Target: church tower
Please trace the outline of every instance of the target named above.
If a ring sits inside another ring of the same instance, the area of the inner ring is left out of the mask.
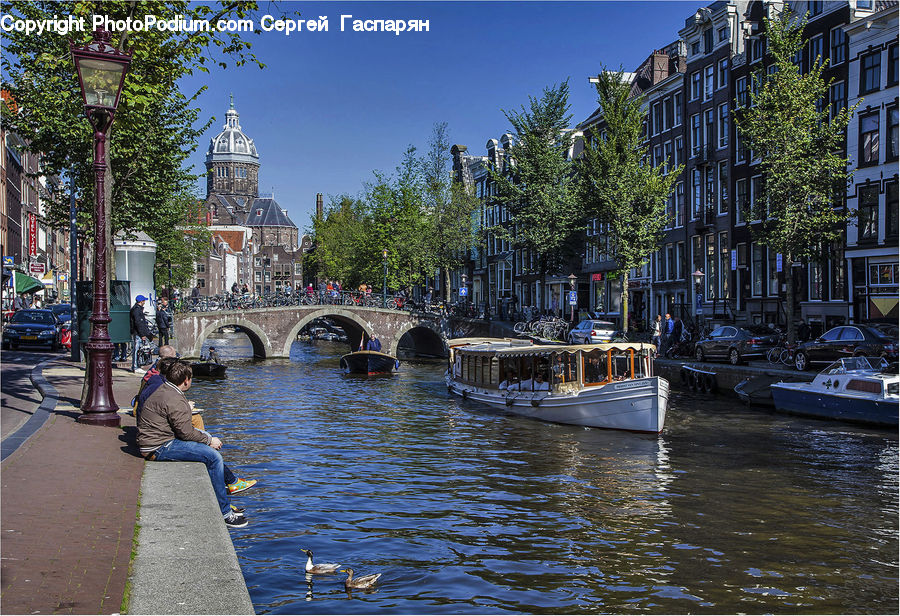
[[[259,157],[254,142],[242,132],[239,122],[239,115],[234,106],[232,97],[230,107],[226,113],[226,121],[222,131],[211,139],[206,158],[207,180],[207,198],[213,194],[232,197],[234,203],[249,205],[258,195],[258,185]]]

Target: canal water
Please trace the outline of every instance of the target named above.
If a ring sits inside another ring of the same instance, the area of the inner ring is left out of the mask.
[[[551,424],[505,415],[447,395],[442,362],[405,362],[396,376],[360,378],[341,374],[337,365],[346,345],[295,343],[290,360],[232,361],[224,381],[195,381],[189,396],[201,406],[209,429],[224,440],[223,455],[240,476],[259,479],[258,486],[233,498],[245,509],[251,525],[230,533],[257,613],[331,614],[368,613],[478,614],[525,613],[898,613],[898,440],[895,433],[773,414],[729,400],[673,394],[665,429],[659,437]],[[351,567],[357,574],[382,573],[374,591],[344,591],[343,575],[306,577],[301,547],[314,551],[316,560]],[[213,340],[222,357],[248,354],[247,339],[233,335]]]

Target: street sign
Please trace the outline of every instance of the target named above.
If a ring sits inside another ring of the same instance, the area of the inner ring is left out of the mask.
[[[68,279],[68,274],[62,273],[58,275],[58,278],[59,282],[66,282]]]
[[[464,297],[468,295],[466,287],[461,287],[459,290],[459,296]]]
[[[4,267],[8,266],[12,266],[16,263],[15,262],[14,256],[3,256],[3,265]]]
[[[737,268],[737,250],[732,248],[731,253],[731,269],[734,270]]]
[[[29,272],[32,274],[37,274],[41,275],[45,274],[46,270],[46,264],[39,262],[33,262],[29,264]]]
[[[568,294],[568,302],[570,306],[576,306],[577,304],[577,292],[575,291],[569,291]]]
[[[776,256],[776,271],[778,272],[782,272],[783,270],[783,258],[781,253],[777,253]]]

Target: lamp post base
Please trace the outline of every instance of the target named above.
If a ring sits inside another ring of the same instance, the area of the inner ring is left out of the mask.
[[[108,427],[120,427],[121,423],[121,419],[118,413],[113,412],[111,413],[105,412],[103,413],[84,413],[77,418],[78,423]]]
[[[113,345],[107,341],[102,342],[90,342],[85,345],[88,356],[85,377],[85,382],[87,386],[87,393],[81,407],[82,415],[76,420],[80,423],[117,427],[121,425],[121,419],[117,412],[118,406],[115,401],[112,386],[112,365],[111,358],[113,350]]]

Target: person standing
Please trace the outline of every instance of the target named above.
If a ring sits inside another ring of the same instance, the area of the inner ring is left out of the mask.
[[[674,320],[673,328],[671,334],[671,338],[666,353],[667,357],[671,357],[676,349],[676,345],[680,343],[684,328],[683,323],[680,318],[676,317]]]
[[[191,300],[191,305],[196,308],[199,304],[200,296],[200,287],[198,282],[193,289],[192,287],[190,296]]]
[[[159,335],[159,345],[169,345],[169,340],[170,332],[173,322],[172,316],[169,312],[168,305],[168,299],[163,296],[158,303],[155,319]]]
[[[665,316],[664,331],[663,338],[660,345],[665,349],[660,353],[664,355],[665,353],[674,342],[672,336],[674,329],[674,321],[670,313],[666,313]]]
[[[24,309],[26,306],[26,302],[24,292],[15,297],[13,304],[13,310],[18,311]]]
[[[658,314],[653,324],[652,337],[652,342],[655,346],[657,351],[657,356],[659,356],[661,341],[662,316]]]
[[[135,302],[130,311],[130,330],[133,344],[132,355],[132,364],[131,371],[138,374],[144,374],[144,370],[142,370],[138,364],[138,359],[139,349],[142,343],[152,339],[152,335],[143,308],[148,298],[140,294],[136,298]]]

